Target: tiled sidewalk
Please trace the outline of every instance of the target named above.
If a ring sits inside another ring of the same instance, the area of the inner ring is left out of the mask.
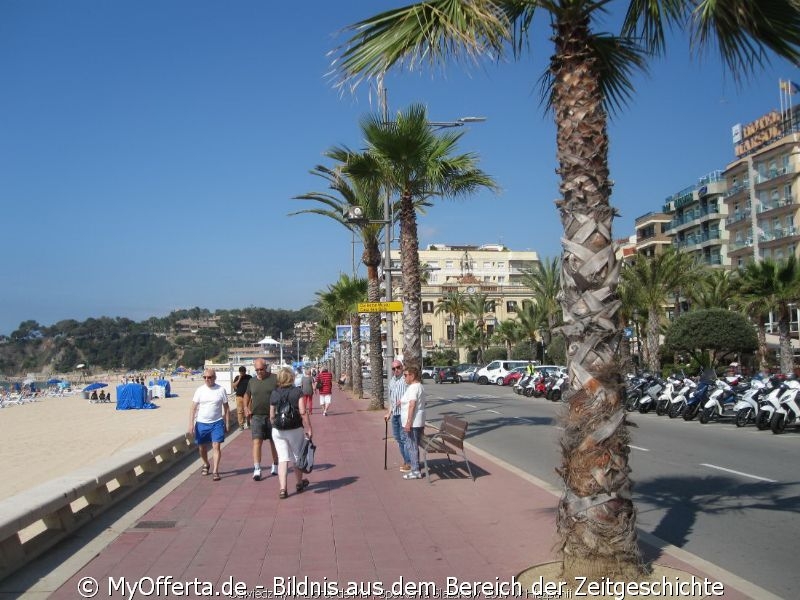
[[[302,494],[295,494],[292,483],[288,500],[279,500],[277,476],[253,482],[249,430],[239,434],[224,444],[220,483],[200,475],[200,468],[146,514],[63,585],[51,597],[76,599],[80,580],[90,577],[100,584],[96,597],[131,597],[126,590],[108,588],[123,580],[130,586],[142,579],[142,591],[133,597],[146,597],[146,587],[157,584],[158,576],[172,577],[172,582],[201,581],[215,586],[212,594],[230,592],[230,581],[239,582],[250,591],[260,585],[272,590],[276,576],[345,590],[348,581],[362,586],[378,581],[386,591],[398,583],[433,582],[442,587],[450,576],[462,581],[503,582],[533,565],[554,560],[556,498],[526,477],[476,452],[469,454],[477,479],[474,483],[460,466],[431,474],[431,481],[401,479],[399,453],[392,438],[388,443],[388,470],[384,470],[384,423],[381,412],[366,411],[367,400],[353,400],[336,391],[330,415],[324,418],[315,411],[313,416],[314,438],[318,448],[311,484]],[[662,555],[659,562],[700,574],[698,570],[669,555]],[[725,598],[745,598],[731,589],[727,584]],[[304,598],[305,589],[284,590]],[[160,597],[177,594],[163,586]],[[446,459],[437,455],[435,464],[446,464]]]

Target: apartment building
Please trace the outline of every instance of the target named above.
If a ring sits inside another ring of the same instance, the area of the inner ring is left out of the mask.
[[[694,257],[696,262],[714,267],[730,267],[730,260],[728,254],[728,234],[726,230],[726,221],[728,206],[723,202],[727,186],[722,171],[715,171],[700,178],[694,185],[688,187],[667,198],[661,212],[672,217],[666,230],[675,248]]]
[[[738,125],[733,128],[733,140],[736,159],[727,166],[724,172],[727,188],[724,200],[728,212],[727,227],[730,238],[729,256],[733,267],[740,267],[749,262],[768,258],[779,261],[798,254],[798,242],[800,238],[800,195],[797,183],[800,170],[800,140],[798,136],[798,110],[790,110],[783,113],[772,111],[743,127]]]
[[[423,351],[438,349],[454,348],[455,327],[452,316],[444,313],[436,314],[436,306],[447,294],[456,291],[466,294],[487,294],[490,301],[489,311],[484,315],[487,330],[490,334],[497,324],[514,316],[522,302],[531,298],[531,292],[520,283],[524,273],[534,268],[539,261],[537,253],[529,250],[521,251],[511,250],[500,244],[462,245],[431,244],[419,251],[420,264],[427,267],[428,276],[421,289],[422,301],[422,341]],[[393,341],[396,354],[402,354],[402,313],[393,313]],[[391,256],[393,269],[401,267],[399,251],[393,249]],[[400,297],[400,280],[396,277],[394,286],[396,299]]]

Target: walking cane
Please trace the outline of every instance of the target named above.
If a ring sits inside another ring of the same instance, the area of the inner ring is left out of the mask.
[[[385,419],[385,434],[384,439],[385,443],[384,452],[384,470],[387,470],[387,465],[388,443],[388,419]]]

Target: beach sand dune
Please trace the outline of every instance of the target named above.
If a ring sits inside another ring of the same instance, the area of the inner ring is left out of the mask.
[[[4,499],[25,490],[110,456],[142,441],[169,433],[180,434],[186,431],[191,400],[195,389],[202,384],[202,380],[176,380],[170,384],[172,397],[153,399],[158,409],[116,410],[116,402],[92,404],[79,393],[62,397],[43,397],[39,401],[17,406],[10,406],[0,410],[0,436],[3,446],[0,477],[4,484],[0,488],[0,499]],[[116,385],[111,385],[112,395],[116,399]],[[235,414],[235,405],[231,402],[231,408]]]

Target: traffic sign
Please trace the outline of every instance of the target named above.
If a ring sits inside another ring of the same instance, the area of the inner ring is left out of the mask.
[[[359,313],[395,312],[402,312],[403,308],[403,304],[402,301],[392,301],[388,302],[374,302],[358,303],[357,309]]]

